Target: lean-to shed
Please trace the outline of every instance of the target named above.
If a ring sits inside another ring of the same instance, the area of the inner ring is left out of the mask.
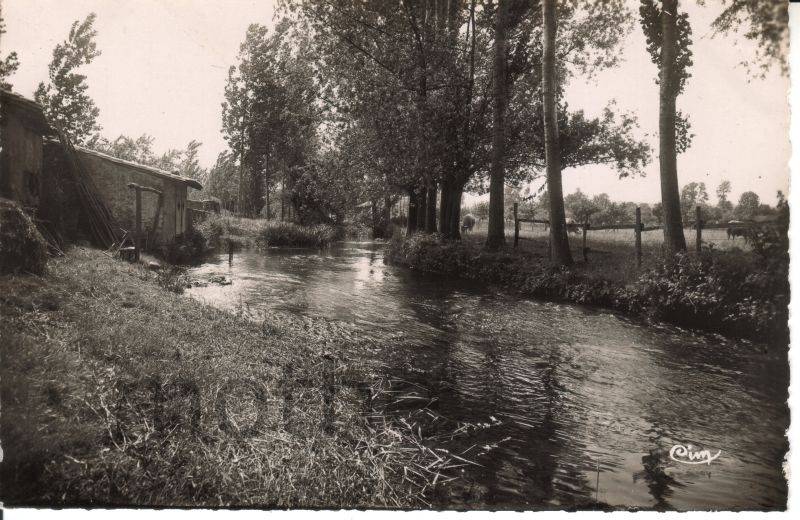
[[[190,220],[187,214],[187,190],[191,188],[200,190],[203,186],[195,180],[152,167],[124,160],[102,153],[82,147],[75,147],[78,163],[84,174],[89,178],[96,193],[113,215],[118,225],[132,234],[136,226],[135,217],[135,191],[128,186],[133,184],[159,191],[161,195],[148,191],[142,191],[142,229],[149,247],[172,242],[189,230]],[[49,141],[45,146],[54,148],[45,154],[50,158],[48,167],[63,168],[65,160],[63,147],[58,141]]]

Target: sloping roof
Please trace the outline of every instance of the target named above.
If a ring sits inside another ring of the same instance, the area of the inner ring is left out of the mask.
[[[156,168],[125,160],[120,159],[110,155],[79,146],[74,146],[78,151],[85,154],[95,156],[104,160],[140,171],[144,173],[148,174],[171,181],[183,183],[190,187],[200,190],[204,188],[198,181]]]
[[[55,135],[55,131],[50,127],[44,115],[42,107],[37,103],[20,95],[5,89],[0,89],[0,105],[4,114],[7,113],[8,108],[16,109],[23,115],[27,123],[43,135]]]

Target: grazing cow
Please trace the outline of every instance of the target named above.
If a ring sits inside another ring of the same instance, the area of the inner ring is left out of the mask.
[[[467,232],[471,232],[476,224],[477,222],[477,218],[471,214],[466,214],[462,219],[462,223],[461,227],[462,231]]]
[[[745,223],[740,221],[728,221],[727,234],[728,239],[734,239],[738,236],[745,238],[747,238],[748,229]]]

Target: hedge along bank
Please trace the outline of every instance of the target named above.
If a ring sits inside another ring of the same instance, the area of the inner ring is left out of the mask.
[[[753,253],[746,260],[734,252],[710,251],[698,256],[687,253],[663,257],[656,266],[633,275],[629,281],[610,280],[590,267],[559,268],[542,258],[511,252],[487,253],[479,245],[458,241],[444,241],[435,235],[416,234],[408,238],[395,239],[390,244],[387,256],[390,262],[425,272],[438,273],[497,284],[532,297],[592,305],[648,317],[692,328],[783,346],[788,345],[788,254],[781,254],[785,244],[767,246],[761,254]]]

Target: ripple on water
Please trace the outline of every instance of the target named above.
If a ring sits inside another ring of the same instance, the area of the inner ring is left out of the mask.
[[[459,454],[466,450],[482,466],[469,466],[464,473],[468,485],[446,497],[446,504],[508,508],[588,505],[597,499],[616,506],[690,509],[777,508],[785,504],[787,491],[779,463],[788,446],[783,434],[789,420],[785,403],[788,378],[785,352],[762,353],[752,345],[656,324],[648,324],[603,310],[521,299],[470,282],[423,275],[384,264],[381,249],[371,243],[349,243],[324,253],[272,250],[262,253],[241,252],[229,267],[226,255],[191,271],[198,279],[221,273],[234,281],[231,286],[194,288],[187,294],[226,309],[245,303],[264,312],[285,311],[304,316],[323,317],[348,323],[348,333],[375,340],[375,355],[388,375],[426,392],[436,410],[451,422],[486,425],[441,446]],[[707,467],[685,466],[669,459],[668,450],[678,442],[722,451],[722,456]]]

